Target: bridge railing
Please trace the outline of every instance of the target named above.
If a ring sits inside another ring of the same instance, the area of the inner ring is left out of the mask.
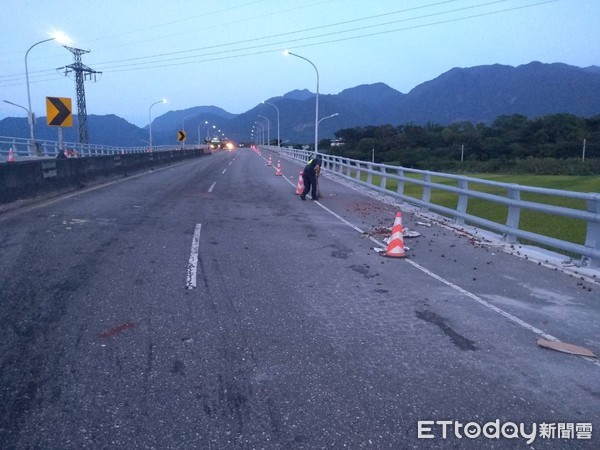
[[[464,176],[420,170],[356,160],[332,155],[322,154],[324,169],[344,178],[412,204],[419,206],[424,210],[431,210],[453,219],[458,225],[469,223],[501,234],[509,244],[521,239],[581,256],[581,265],[588,267],[600,267],[600,193],[585,193],[504,183]],[[539,213],[541,217],[556,216],[577,221],[585,227],[585,241],[579,243],[525,230],[522,218],[522,211],[531,211]],[[486,202],[502,206],[506,218],[495,221],[474,213],[475,208],[469,208],[470,203],[484,211]],[[283,156],[305,162],[315,155],[311,151],[282,148],[281,152]],[[453,208],[432,202],[432,195],[440,192],[447,193],[457,200]],[[575,200],[582,205],[582,209],[563,206],[559,206],[560,202],[570,204]],[[545,200],[535,201],[521,199],[523,195]],[[420,192],[420,196],[411,195],[406,191]],[[272,151],[278,151],[277,147],[265,147]]]
[[[60,147],[58,141],[42,140],[37,140],[39,155],[34,155],[30,154],[29,145],[30,140],[26,138],[20,138],[0,136],[0,154],[4,162],[11,148],[16,156],[31,157],[35,156],[50,157],[56,157],[60,151]],[[63,142],[62,147],[63,151],[68,150],[73,153],[77,151],[78,156],[83,157],[131,153],[142,153],[150,151],[148,146],[126,147],[111,146],[92,144],[84,144],[69,142]],[[163,146],[153,146],[152,149],[155,152],[175,150],[181,148],[181,145],[165,145]]]

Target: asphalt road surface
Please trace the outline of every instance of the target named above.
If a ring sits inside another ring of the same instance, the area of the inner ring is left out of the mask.
[[[423,235],[406,240],[408,259],[385,258],[373,250],[392,225],[398,209],[323,177],[321,200],[302,202],[294,192],[301,166],[282,160],[282,177],[250,148],[203,157],[0,215],[0,449],[77,449],[391,448],[600,448],[600,362],[539,347],[536,342],[540,335],[587,348],[600,356],[600,285],[505,253],[435,224],[429,227],[407,209],[403,213],[403,225]]]

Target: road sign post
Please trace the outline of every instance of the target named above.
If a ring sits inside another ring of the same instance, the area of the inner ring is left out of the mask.
[[[72,102],[70,98],[46,97],[47,123],[48,126],[54,126],[58,127],[58,136],[59,146],[58,150],[59,154],[64,151],[63,146],[63,127],[73,127]]]
[[[181,130],[179,131],[178,132],[178,141],[182,143],[182,148],[184,148],[186,139],[186,134],[185,130]]]

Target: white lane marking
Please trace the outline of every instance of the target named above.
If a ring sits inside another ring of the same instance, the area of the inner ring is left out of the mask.
[[[560,342],[560,340],[552,335],[547,333],[523,320],[490,303],[478,296],[436,274],[428,269],[409,259],[402,260],[431,277],[451,288],[459,292],[474,301],[529,331],[550,341]],[[366,234],[364,231],[349,222],[322,204],[318,200],[315,203],[345,224],[361,234]],[[600,367],[600,361],[591,357],[579,356],[583,359]],[[368,236],[371,241],[383,248],[387,246],[371,236]]]
[[[208,193],[212,193],[213,190],[216,184],[216,182],[213,182],[211,186],[209,187],[208,192]]]
[[[201,228],[201,224],[196,224],[192,242],[191,251],[187,271],[186,289],[193,289],[196,287],[197,279],[197,271],[199,248],[200,236]]]
[[[225,173],[227,169],[224,169],[222,172],[222,174],[226,174]]]

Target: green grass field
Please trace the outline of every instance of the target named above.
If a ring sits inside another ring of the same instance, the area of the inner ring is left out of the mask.
[[[520,217],[520,229],[555,238],[579,244],[584,244],[585,240],[587,224],[581,220],[565,218],[549,214],[526,210],[522,210]],[[587,193],[591,192],[600,193],[600,176],[562,176],[495,174],[472,174],[468,177],[507,183],[512,183],[521,185],[573,191]],[[468,203],[467,213],[505,225],[508,212],[508,207],[484,200],[471,198]],[[538,194],[522,193],[521,199],[529,201],[576,209],[587,210],[584,200],[570,199]],[[454,209],[457,207],[458,195],[437,189],[431,189],[431,203]],[[470,189],[507,197],[506,189],[469,182]],[[410,183],[405,183],[404,194],[421,200],[424,188]],[[432,181],[444,185],[458,187],[458,182],[441,177],[432,177]],[[386,188],[393,191],[397,191],[397,180],[387,179]],[[379,176],[373,176],[372,184],[379,186],[381,181]],[[367,181],[367,174],[361,174],[361,181]],[[420,179],[421,175],[410,174],[409,177]]]

